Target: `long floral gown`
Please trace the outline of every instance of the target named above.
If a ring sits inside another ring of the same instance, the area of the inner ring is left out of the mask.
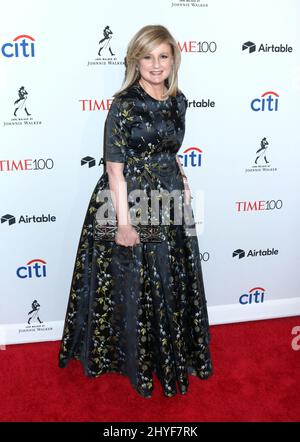
[[[171,397],[178,392],[187,393],[190,373],[205,380],[213,373],[209,347],[210,335],[206,301],[197,235],[190,233],[192,224],[170,222],[164,226],[164,241],[157,243],[139,243],[132,248],[119,245],[112,241],[95,241],[93,233],[95,218],[102,203],[98,193],[109,188],[108,175],[105,169],[96,185],[89,202],[79,241],[59,353],[59,367],[65,367],[71,358],[81,360],[86,376],[97,377],[107,372],[118,372],[128,377],[131,384],[140,395],[150,398],[153,387],[152,372],[158,376],[164,396]],[[152,98],[137,81],[120,95],[114,98],[106,119],[104,135],[104,160],[124,163],[123,172],[129,192],[135,189],[144,189],[149,197],[152,190],[167,191],[179,190],[183,193],[184,185],[176,157],[184,137],[187,100],[184,94],[179,90],[176,97],[168,97],[165,101]],[[177,204],[171,200],[171,212]],[[180,204],[185,204],[182,197]]]

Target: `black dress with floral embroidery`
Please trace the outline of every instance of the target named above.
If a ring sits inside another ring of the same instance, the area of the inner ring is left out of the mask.
[[[109,188],[108,175],[104,165],[104,171],[97,183],[91,197],[80,236],[59,354],[59,367],[65,367],[71,358],[82,361],[86,376],[97,377],[107,372],[116,372],[126,375],[137,392],[144,397],[150,397],[153,389],[153,372],[158,376],[165,396],[172,396],[179,392],[183,394],[187,392],[190,373],[204,380],[213,373],[209,347],[210,337],[207,309],[197,235],[190,233],[193,225],[193,211],[189,203],[192,220],[176,224],[171,215],[169,224],[164,225],[164,241],[156,243],[141,243],[131,247],[120,246],[113,241],[95,241],[93,232],[95,219],[102,203],[98,193]],[[136,189],[144,189],[148,195],[154,190],[171,192],[176,190],[181,192],[180,205],[185,206],[183,195],[184,183],[175,157],[184,139],[187,99],[180,90],[176,96],[161,100],[153,99],[137,81],[114,99],[106,119],[104,137],[104,160],[123,163],[123,172],[129,192]],[[170,211],[174,214],[175,204],[171,198]]]

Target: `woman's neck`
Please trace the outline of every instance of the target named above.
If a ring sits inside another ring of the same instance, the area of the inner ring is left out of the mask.
[[[167,89],[164,82],[161,83],[156,85],[149,84],[148,82],[144,82],[141,78],[139,81],[140,84],[146,91],[148,93],[154,98],[158,100],[163,100],[167,97],[164,95],[166,93]]]

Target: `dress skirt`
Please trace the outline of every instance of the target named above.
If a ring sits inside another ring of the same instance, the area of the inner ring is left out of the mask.
[[[196,228],[196,224],[176,224],[172,222],[164,227],[164,241],[157,243],[141,243],[129,248],[109,241],[94,241],[94,222],[101,205],[100,191],[109,188],[108,175],[105,170],[96,185],[88,205],[78,245],[59,354],[59,367],[66,367],[71,358],[81,361],[86,376],[97,377],[107,372],[116,372],[127,376],[131,384],[140,395],[150,398],[153,387],[153,372],[158,376],[164,396],[171,397],[178,392],[187,393],[190,374],[205,380],[213,373],[209,347],[210,337],[207,308]],[[133,158],[129,159],[124,171],[129,191],[137,187],[147,190],[162,188],[171,191],[178,188],[183,196],[183,180],[174,154],[162,153],[142,162]],[[140,178],[135,181],[131,179],[133,175]],[[183,197],[178,201],[184,204]],[[171,209],[175,207],[174,200]]]

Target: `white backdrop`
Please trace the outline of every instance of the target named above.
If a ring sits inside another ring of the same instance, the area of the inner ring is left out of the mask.
[[[133,34],[146,24],[162,24],[168,27],[182,51],[179,85],[190,102],[186,117],[186,136],[179,152],[194,195],[193,205],[199,224],[198,235],[210,322],[216,324],[300,314],[299,273],[299,104],[300,100],[299,1],[235,0],[219,1],[145,0],[19,1],[1,2],[0,35],[1,152],[0,173],[1,222],[0,227],[1,252],[0,343],[6,344],[60,339],[80,232],[91,193],[103,171],[102,158],[104,120],[113,94],[121,85],[124,74],[124,61],[127,45]],[[106,25],[113,32],[109,45],[98,54]],[[257,153],[266,141],[266,148]]]

